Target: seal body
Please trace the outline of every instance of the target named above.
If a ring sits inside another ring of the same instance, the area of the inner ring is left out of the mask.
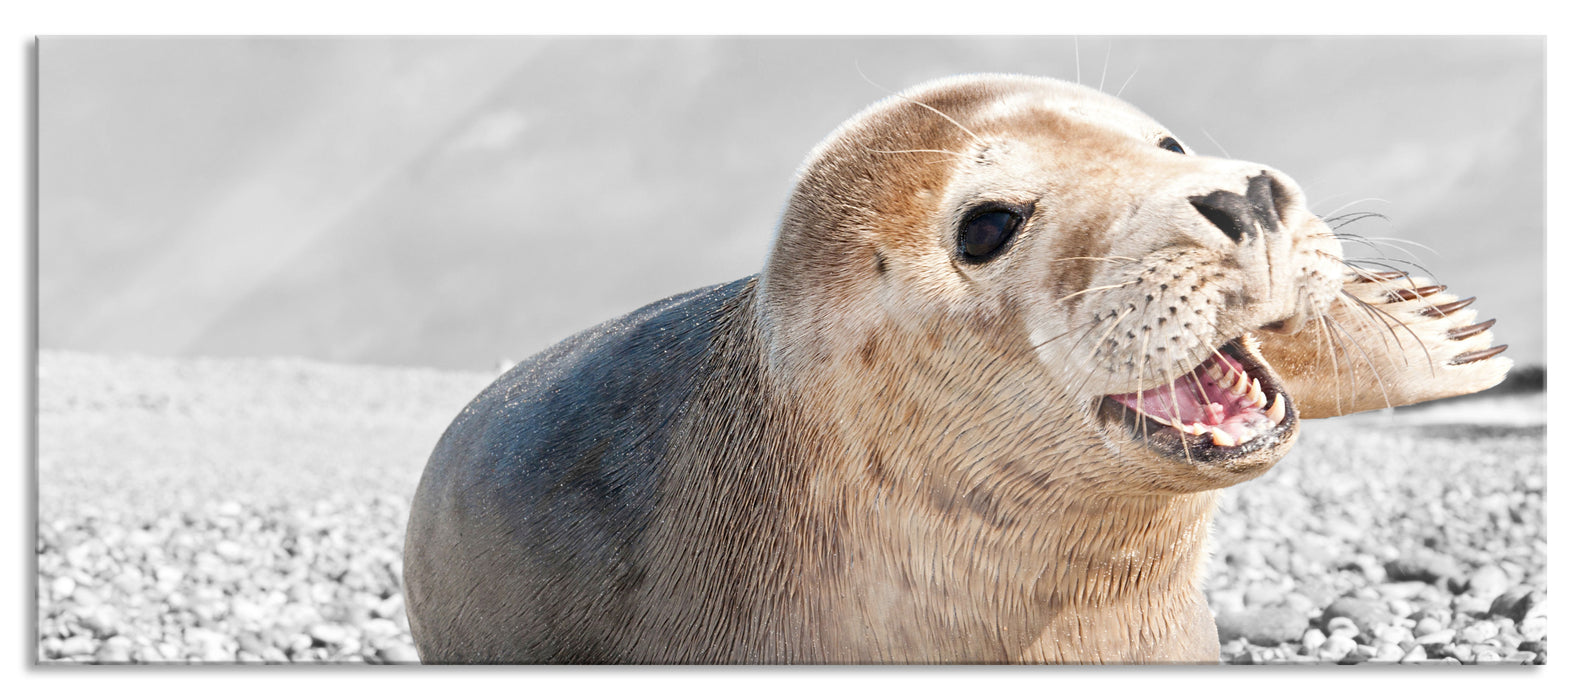
[[[971,76],[932,83],[879,103],[837,129],[804,163],[762,274],[669,298],[572,337],[504,374],[465,409],[440,439],[421,480],[409,522],[404,577],[411,630],[424,662],[812,663],[1215,662],[1216,629],[1198,585],[1217,490],[1261,474],[1293,446],[1300,408],[1323,416],[1476,391],[1498,382],[1508,367],[1464,303],[1417,279],[1348,268],[1332,232],[1306,209],[1298,186],[1268,166],[1194,156],[1160,125],[1113,97],[1058,81],[1012,76]],[[1378,341],[1335,340],[1376,335],[1387,326],[1420,336],[1420,357]]]

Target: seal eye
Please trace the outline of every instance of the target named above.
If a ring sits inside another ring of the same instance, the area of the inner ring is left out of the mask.
[[[1158,144],[1160,148],[1180,154],[1186,154],[1184,147],[1175,139],[1169,136],[1165,136]]]
[[[1003,209],[996,208],[981,211],[970,216],[961,226],[958,237],[959,252],[967,262],[978,263],[985,262],[998,254],[1018,229],[1022,221],[1022,216],[1014,212]]]

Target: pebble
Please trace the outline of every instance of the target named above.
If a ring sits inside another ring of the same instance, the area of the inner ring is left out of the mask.
[[[1357,648],[1357,643],[1348,637],[1337,637],[1331,636],[1316,650],[1316,655],[1320,660],[1338,662],[1343,659]]]
[[[1460,573],[1460,569],[1454,558],[1447,555],[1430,552],[1422,552],[1403,556],[1385,564],[1385,572],[1390,579],[1398,581],[1422,581],[1432,583],[1444,578],[1455,576]]]
[[[1444,629],[1431,633],[1417,636],[1415,639],[1416,643],[1426,646],[1448,644],[1455,640],[1456,636],[1456,630],[1452,629]]]
[[[401,632],[399,625],[389,619],[375,618],[363,623],[361,627],[364,637],[371,641],[383,640],[398,637]]]
[[[1480,616],[1487,613],[1492,600],[1489,598],[1477,596],[1469,593],[1457,596],[1452,602],[1451,609],[1456,615],[1464,614],[1472,616]]]
[[[1337,617],[1332,619],[1324,626],[1329,636],[1344,636],[1350,638],[1356,638],[1362,633],[1355,623],[1348,618],[1344,617]]]
[[[93,638],[83,635],[77,635],[64,640],[59,649],[59,656],[63,658],[90,654],[94,653],[98,645]]]
[[[1387,600],[1387,606],[1393,616],[1400,618],[1404,618],[1413,612],[1413,606],[1405,600],[1397,599]]]
[[[1539,617],[1535,617],[1530,614],[1518,627],[1518,632],[1525,641],[1535,641],[1547,638],[1547,616]]]
[[[1326,607],[1322,615],[1322,620],[1326,625],[1335,618],[1340,617],[1348,618],[1360,629],[1368,629],[1377,624],[1388,624],[1395,618],[1385,603],[1375,600],[1368,600],[1353,596],[1341,597]]]
[[[1479,643],[1493,638],[1500,631],[1497,624],[1488,620],[1482,620],[1467,626],[1457,632],[1456,639],[1466,643]]]
[[[1304,654],[1309,655],[1313,655],[1318,647],[1319,648],[1327,638],[1324,632],[1315,628],[1310,628],[1304,632],[1301,641],[1301,648]]]
[[[1390,625],[1377,627],[1373,632],[1372,637],[1378,644],[1391,644],[1391,645],[1403,643],[1413,639],[1412,631],[1402,627]]]
[[[1335,600],[1340,594],[1339,588],[1326,577],[1318,577],[1311,579],[1299,581],[1295,589],[1296,593],[1305,596],[1311,603],[1311,607],[1322,608],[1327,606]]]
[[[86,609],[94,608],[103,603],[102,597],[92,589],[86,586],[78,585],[75,589],[71,597],[72,601],[76,603],[78,607]]]
[[[1280,585],[1270,582],[1257,582],[1248,586],[1244,596],[1244,604],[1247,609],[1254,609],[1270,607],[1285,601],[1286,593]]]
[[[379,662],[387,664],[415,664],[421,662],[414,647],[409,644],[397,644],[381,648],[376,652],[376,657]]]
[[[53,597],[58,600],[70,597],[77,587],[76,581],[72,578],[68,576],[59,576],[52,580],[50,586],[50,591]]]
[[[1352,659],[1358,661],[1363,661],[1370,660],[1376,657],[1378,652],[1376,647],[1372,645],[1358,644],[1353,649],[1347,656],[1348,659]]]
[[[238,599],[230,602],[230,612],[232,619],[245,628],[254,627],[264,622],[267,614],[264,608],[257,603],[246,599]]]
[[[1211,609],[1223,614],[1229,612],[1238,612],[1245,609],[1244,596],[1242,591],[1236,589],[1211,590],[1206,595]]]
[[[123,636],[115,636],[104,640],[95,656],[95,662],[103,664],[132,663],[133,641]]]
[[[129,566],[114,578],[113,583],[117,589],[121,591],[123,595],[132,595],[141,592],[145,585],[144,577],[140,571]]]
[[[1274,646],[1284,642],[1300,640],[1309,622],[1305,612],[1282,606],[1271,608],[1222,613],[1217,621],[1221,643],[1245,636],[1252,644],[1263,646]]]
[[[1407,650],[1400,661],[1408,663],[1427,661],[1429,656],[1424,646],[1420,645],[1414,645]]]
[[[1373,588],[1386,600],[1404,600],[1414,598],[1420,595],[1424,589],[1429,588],[1429,584],[1419,580],[1411,580],[1379,584]]]
[[[1489,608],[1489,613],[1511,619],[1519,623],[1525,618],[1532,609],[1534,605],[1545,600],[1545,595],[1529,586],[1517,586],[1506,591],[1494,599]]]
[[[350,634],[345,628],[338,625],[327,623],[319,623],[309,627],[308,634],[316,644],[327,646],[340,646],[346,644],[350,638]]]
[[[1227,547],[1225,551],[1225,563],[1232,568],[1249,569],[1262,568],[1266,562],[1262,548],[1251,542],[1242,542]]]
[[[233,541],[227,540],[218,543],[215,547],[215,553],[225,560],[231,562],[243,562],[246,558],[246,550],[239,544]]]
[[[383,618],[405,620],[406,618],[405,614],[404,599],[402,595],[398,593],[379,602],[375,607],[375,615]]]
[[[1404,657],[1406,652],[1397,644],[1390,643],[1379,645],[1375,654],[1373,660],[1393,663],[1401,661]]]
[[[1505,591],[1510,585],[1509,576],[1497,565],[1489,564],[1478,568],[1467,580],[1468,592],[1479,597],[1491,598]]]
[[[105,604],[94,609],[87,615],[80,619],[81,626],[99,638],[106,639],[116,635],[120,627],[120,615],[116,609]]]
[[[1526,665],[1530,665],[1534,663],[1538,656],[1537,652],[1527,651],[1515,651],[1505,658],[1505,662]]]

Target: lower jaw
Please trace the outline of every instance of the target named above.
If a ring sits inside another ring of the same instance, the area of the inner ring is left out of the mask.
[[[1295,428],[1297,421],[1294,415],[1290,415],[1278,425],[1240,444],[1232,446],[1215,445],[1210,435],[1191,435],[1183,433],[1170,426],[1161,424],[1109,398],[1104,398],[1099,410],[1101,418],[1120,427],[1134,440],[1140,442],[1154,452],[1171,459],[1198,465],[1211,465],[1232,462],[1240,458],[1272,449],[1284,443]]]

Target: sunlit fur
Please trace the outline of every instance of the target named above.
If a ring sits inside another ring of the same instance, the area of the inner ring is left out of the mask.
[[[415,638],[425,661],[794,662],[1215,662],[1220,647],[1199,583],[1217,490],[1261,474],[1289,450],[1295,437],[1227,461],[1170,459],[1097,412],[1103,395],[1147,390],[1189,370],[1232,338],[1246,336],[1254,357],[1260,340],[1303,415],[1316,405],[1342,412],[1475,391],[1497,382],[1506,367],[1490,360],[1449,368],[1462,345],[1430,339],[1418,360],[1413,337],[1440,335],[1467,316],[1430,320],[1353,283],[1330,228],[1307,211],[1297,185],[1269,166],[1165,151],[1156,144],[1170,132],[1130,106],[1095,90],[1051,80],[1009,76],[971,76],[928,84],[877,104],[843,125],[811,154],[800,173],[765,270],[708,312],[713,331],[685,401],[667,406],[660,458],[628,468],[657,473],[656,499],[640,533],[593,528],[611,544],[595,558],[572,555],[605,542],[570,542],[513,528],[510,510],[475,504],[511,485],[511,470],[570,470],[602,445],[570,445],[566,464],[514,464],[478,446],[492,411],[507,411],[546,391],[576,391],[550,358],[532,360],[479,398],[437,448],[415,502],[407,554],[408,601]],[[1284,226],[1237,244],[1195,210],[1187,197],[1222,189],[1240,193],[1261,172],[1285,189]],[[957,259],[955,233],[965,212],[986,200],[1030,204],[1033,212],[1003,254],[978,266]],[[613,430],[653,430],[590,407]],[[559,515],[599,522],[597,512]],[[506,476],[468,477],[491,467]]]

